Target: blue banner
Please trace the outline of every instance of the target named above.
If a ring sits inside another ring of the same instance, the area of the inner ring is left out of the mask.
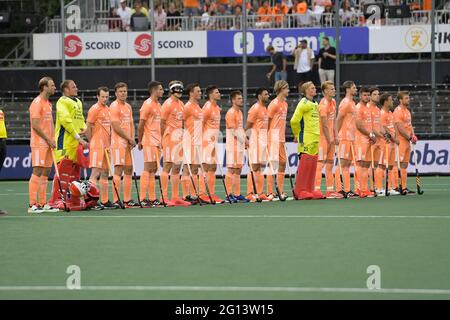
[[[300,41],[304,39],[308,42],[308,46],[313,49],[316,55],[321,48],[322,38],[326,36],[330,39],[330,44],[335,47],[335,28],[309,28],[299,29],[274,29],[252,30],[247,32],[247,52],[249,56],[267,56],[266,48],[270,45],[274,47],[276,51],[281,51],[286,55],[290,55]],[[237,31],[207,31],[207,53],[208,57],[237,57],[242,55],[243,47],[242,37],[244,33]],[[365,54],[369,53],[369,31],[367,27],[350,27],[340,29],[341,37],[340,50],[342,54]]]
[[[29,179],[31,175],[32,171],[31,162],[31,150],[29,146],[19,145],[7,145],[7,152],[3,167],[0,172],[0,179]]]

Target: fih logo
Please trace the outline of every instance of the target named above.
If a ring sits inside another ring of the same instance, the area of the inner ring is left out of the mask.
[[[237,32],[234,36],[234,52],[237,54],[243,54],[243,33],[241,32]],[[247,32],[247,54],[251,54],[253,53],[255,48],[254,43],[254,37],[253,33],[251,33]]]
[[[65,55],[69,57],[75,57],[79,55],[81,53],[83,44],[81,40],[78,36],[74,35],[70,35],[66,37],[65,38],[64,43],[64,47]]]
[[[151,40],[151,36],[147,34],[142,34],[135,38],[134,46],[137,53],[141,56],[148,56],[152,53]]]
[[[411,50],[416,51],[420,51],[424,49],[429,42],[429,37],[427,32],[424,28],[420,27],[411,27],[413,28],[409,28],[405,35],[405,42],[406,44]]]

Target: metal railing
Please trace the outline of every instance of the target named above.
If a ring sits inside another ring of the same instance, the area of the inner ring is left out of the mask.
[[[334,27],[334,13],[315,13],[310,11],[304,14],[270,15],[249,15],[247,20],[248,29],[281,28],[293,29],[292,28]],[[214,16],[172,17],[166,18],[163,27],[158,29],[158,31],[184,31],[207,30],[240,30],[243,22],[242,16],[222,16],[212,15]],[[128,31],[132,30],[121,22],[120,18],[85,18],[80,20],[82,21],[79,29],[66,30],[69,32],[88,32]],[[394,25],[431,24],[430,11],[412,11],[410,18],[386,18],[374,21],[376,25],[385,26]],[[362,13],[356,12],[345,17],[341,16],[341,23],[342,27],[364,26],[369,24]],[[52,19],[47,21],[46,30],[47,33],[56,33],[60,32],[61,19]],[[437,10],[435,18],[436,23],[448,23],[450,20],[450,11],[442,10]]]

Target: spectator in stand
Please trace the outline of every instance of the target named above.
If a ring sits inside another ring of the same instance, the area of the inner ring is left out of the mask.
[[[322,42],[323,47],[320,50],[318,56],[319,72],[319,76],[321,84],[328,80],[334,82],[335,68],[336,53],[336,49],[330,45],[328,37],[323,37]]]
[[[234,10],[233,14],[234,18],[233,20],[233,24],[230,28],[230,30],[240,30],[241,28],[242,11],[242,7],[237,5],[238,6],[234,6]]]
[[[294,58],[294,69],[296,72],[296,81],[299,87],[304,83],[313,80],[312,70],[314,63],[314,53],[312,49],[308,47],[307,41],[303,39],[293,52]]]
[[[167,15],[163,8],[161,3],[157,3],[155,7],[154,19],[155,23],[155,29],[156,31],[160,31],[165,30],[166,26],[166,21]]]
[[[143,4],[141,0],[135,0],[133,8],[134,7],[131,11],[131,13],[132,15],[136,13],[136,8],[139,7],[139,11],[145,16],[147,17],[149,16],[147,8],[143,6]]]
[[[207,11],[202,14],[201,23],[201,29],[204,30],[214,30],[216,27],[216,5],[213,1],[209,7]]]
[[[270,5],[268,0],[264,1],[263,6],[260,7],[257,12],[257,20],[256,27],[263,28],[265,28],[270,27],[273,21],[273,15],[272,17],[273,11]]]
[[[308,9],[308,4],[307,6],[306,0],[300,0],[300,1],[297,5],[297,7],[296,12],[298,16],[297,20],[298,19],[297,23],[299,27],[306,27],[311,25],[311,10]]]
[[[200,5],[199,0],[183,0],[184,9],[183,11],[183,15],[186,16],[199,16],[200,14]]]
[[[216,29],[230,29],[228,28],[232,25],[232,21],[228,20],[230,19],[220,18],[218,17],[216,20]],[[219,3],[217,6],[217,16],[229,16],[232,14],[226,9],[228,8],[224,5]]]
[[[147,18],[147,16],[141,11],[142,9],[142,4],[140,1],[136,1],[134,5],[134,12],[131,17],[131,21],[130,26],[132,30],[138,29],[136,24],[135,21],[136,20],[139,18]],[[146,29],[148,30],[148,24]],[[140,27],[139,30],[140,31],[141,31]],[[146,21],[148,22],[148,20]]]
[[[181,15],[179,11],[176,9],[175,4],[174,2],[170,2],[168,7],[168,11],[166,15],[167,19],[167,29],[175,31],[176,30],[180,30],[181,26],[181,18],[180,20]]]
[[[243,5],[243,1],[241,0],[231,0],[231,5],[233,8],[237,6],[239,6],[241,9],[242,12]],[[252,14],[254,13],[252,7],[251,1],[247,1],[247,10],[248,14]]]
[[[266,76],[269,81],[273,73],[274,74],[275,74],[274,78],[274,82],[281,80],[287,81],[287,73],[286,69],[287,61],[282,52],[276,52],[273,46],[268,46],[266,50],[270,54],[272,63],[272,68],[270,72],[266,74]]]
[[[111,32],[121,31],[123,30],[121,17],[117,14],[116,9],[115,7],[111,7],[109,12],[108,19],[108,30]]]
[[[356,17],[357,19],[356,13],[354,9],[351,5],[349,0],[344,0],[342,3],[340,11],[339,10],[340,19],[342,26],[354,26],[356,23]]]
[[[298,25],[297,17],[293,16],[297,14],[297,7],[299,3],[299,0],[293,0],[289,9],[288,14],[290,17],[290,27],[292,28],[296,28]]]
[[[230,8],[230,5],[229,0],[217,0],[217,4],[220,6],[218,7],[223,6],[226,12],[230,13],[229,6]],[[220,10],[218,10],[218,14],[220,14]]]
[[[325,7],[330,6],[332,6],[332,2],[329,0],[311,0],[311,8],[313,19],[319,24],[320,24],[322,16],[325,10]]]
[[[128,31],[130,30],[131,18],[132,13],[131,12],[131,7],[130,9],[127,5],[127,1],[125,0],[120,0],[120,6],[117,10],[117,14],[119,15],[122,21],[122,28],[124,31]]]
[[[110,0],[110,5],[111,9],[113,7],[117,9],[120,5],[120,0]]]
[[[277,27],[281,27],[283,26],[283,22],[285,18],[285,16],[288,12],[288,6],[281,0],[276,0],[276,4],[274,8],[273,6],[272,12],[275,16],[275,26]]]
[[[322,13],[320,22],[321,26],[326,27],[330,27],[334,26],[333,13],[333,7],[331,6],[326,6],[324,12]]]

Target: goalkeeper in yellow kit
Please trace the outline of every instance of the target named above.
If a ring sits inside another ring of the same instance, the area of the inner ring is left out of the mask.
[[[62,202],[69,188],[70,183],[80,179],[81,163],[83,155],[77,152],[79,145],[84,149],[88,149],[88,143],[82,139],[86,128],[85,119],[84,119],[82,102],[77,98],[78,90],[74,80],[64,80],[61,85],[62,97],[57,101],[56,108],[56,115],[55,138],[56,146],[55,155],[59,170],[63,195],[61,195],[57,184],[53,183],[52,197],[49,203],[54,207],[58,208],[62,208]],[[71,197],[65,201],[71,210],[79,210],[84,209],[84,205],[80,198],[75,197]]]
[[[290,121],[291,128],[296,142],[298,143],[299,164],[297,170],[296,181],[294,191],[294,197],[298,200],[322,199],[323,195],[319,190],[315,190],[315,175],[317,166],[320,137],[319,111],[317,102],[313,100],[316,95],[316,89],[313,82],[306,82],[301,87],[301,92],[304,97],[300,100]]]

